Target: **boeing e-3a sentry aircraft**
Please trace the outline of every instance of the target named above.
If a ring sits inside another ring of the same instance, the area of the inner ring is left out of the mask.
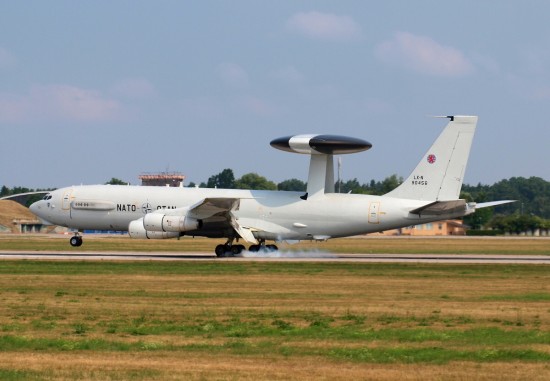
[[[474,116],[449,116],[450,121],[407,179],[395,189],[382,196],[335,193],[333,156],[369,150],[372,145],[365,140],[332,135],[295,135],[272,140],[271,145],[281,150],[310,155],[310,165],[306,192],[133,186],[97,185],[68,187],[55,190],[30,206],[32,212],[49,223],[75,229],[114,230],[128,231],[131,238],[154,239],[174,238],[186,235],[228,239],[226,243],[215,248],[216,256],[239,254],[245,247],[238,243],[240,239],[251,243],[249,250],[253,252],[265,249],[277,250],[276,245],[266,245],[266,241],[326,240],[333,238],[357,235],[460,217],[473,213],[476,209],[511,202],[507,200],[478,204],[458,199],[478,118]],[[82,246],[82,237],[77,233],[69,240],[72,246]]]

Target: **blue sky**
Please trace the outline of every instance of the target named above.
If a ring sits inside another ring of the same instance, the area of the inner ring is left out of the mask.
[[[92,1],[1,1],[0,11],[0,185],[44,187],[102,183],[114,176],[137,184],[140,172],[181,171],[189,181],[200,182],[228,167],[238,176],[255,171],[277,182],[291,178],[307,179],[308,157],[274,150],[268,145],[272,139],[287,135],[309,133],[341,134],[365,139],[373,144],[371,151],[342,157],[344,179],[381,180],[392,174],[406,177],[446,123],[429,115],[467,114],[480,116],[465,182],[490,184],[513,176],[537,176],[550,180],[549,150],[550,146],[550,22],[550,3],[545,1],[381,1]]]

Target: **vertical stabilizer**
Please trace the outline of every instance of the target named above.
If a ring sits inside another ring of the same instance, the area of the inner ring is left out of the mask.
[[[436,201],[455,200],[459,198],[460,191],[478,118],[477,116],[450,116],[450,121],[446,127],[423,157],[409,177],[398,187],[384,196],[390,197],[430,201]]]

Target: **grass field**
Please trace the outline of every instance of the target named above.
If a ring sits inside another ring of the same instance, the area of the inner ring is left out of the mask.
[[[550,238],[508,237],[487,238],[479,237],[439,237],[435,238],[407,237],[383,237],[369,236],[367,237],[333,239],[326,242],[305,242],[294,245],[279,244],[280,248],[284,250],[317,250],[335,253],[378,253],[403,254],[418,253],[449,254],[483,254],[550,255]],[[83,247],[75,248],[71,247],[68,242],[70,236],[58,235],[0,235],[0,250],[60,251],[87,252],[107,251],[170,252],[203,252],[212,253],[216,245],[226,241],[212,239],[184,237],[179,240],[174,239],[166,240],[137,240],[122,236],[103,236],[85,235]]]
[[[112,380],[188,379],[193,380],[287,380],[348,380],[365,379],[388,380],[466,380],[475,379],[546,380],[550,378],[550,265],[435,265],[401,264],[220,262],[207,260],[198,262],[120,262],[0,261],[0,380],[62,380],[85,379]]]

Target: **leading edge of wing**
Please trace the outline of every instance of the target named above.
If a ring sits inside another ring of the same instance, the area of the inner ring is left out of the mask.
[[[219,213],[230,212],[238,209],[240,205],[240,198],[206,198],[190,206],[188,210],[188,214],[193,217],[199,219],[205,219]]]
[[[160,209],[153,212],[158,213],[175,216],[182,215],[186,215],[198,219],[205,219],[213,216],[218,213],[229,212],[233,210],[238,210],[240,203],[240,198],[225,198],[205,198],[192,205],[173,209]]]

